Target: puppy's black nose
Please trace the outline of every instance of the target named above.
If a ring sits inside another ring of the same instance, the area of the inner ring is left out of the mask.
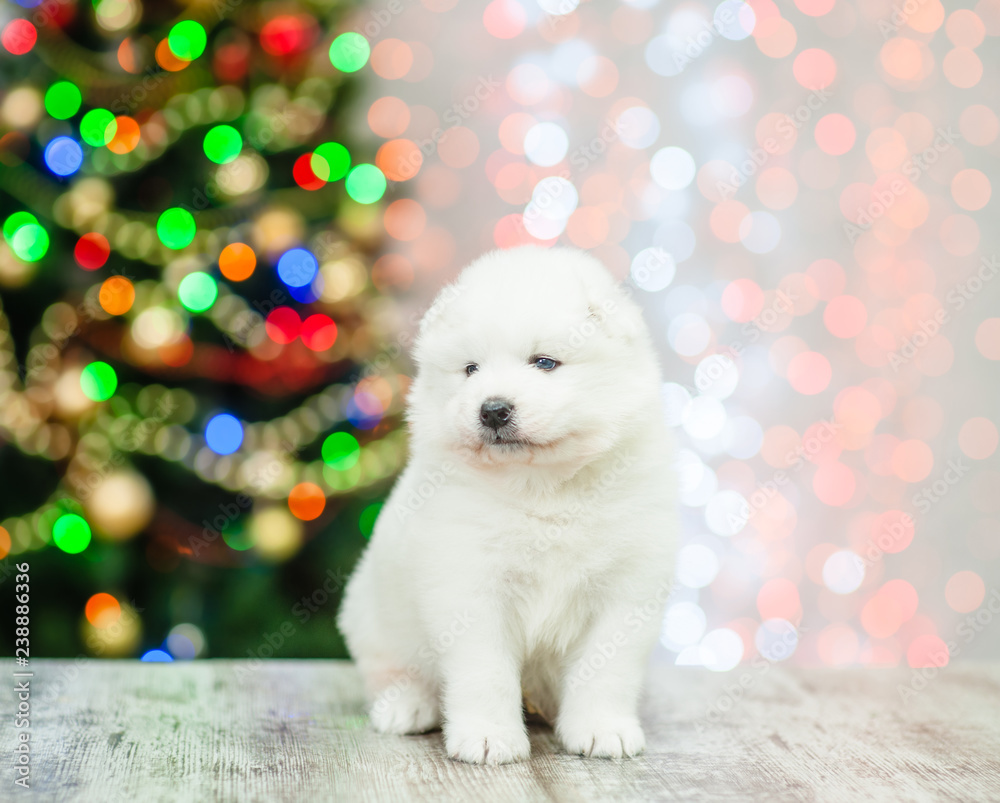
[[[499,429],[508,422],[513,411],[513,405],[502,399],[492,398],[483,403],[480,413],[480,418],[483,424],[495,431]]]

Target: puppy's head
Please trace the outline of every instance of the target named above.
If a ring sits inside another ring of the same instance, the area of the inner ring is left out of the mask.
[[[411,391],[408,414],[416,448],[446,449],[477,465],[582,465],[606,452],[658,402],[659,371],[640,311],[594,258],[573,250],[526,247],[487,254],[465,269],[456,282],[443,290],[424,317],[414,354],[419,370]]]

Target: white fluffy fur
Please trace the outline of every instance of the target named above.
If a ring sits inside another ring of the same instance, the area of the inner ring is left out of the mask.
[[[555,725],[557,735],[569,753],[609,757],[631,756],[645,748],[637,707],[645,665],[659,630],[672,573],[677,532],[671,446],[661,413],[659,368],[640,311],[596,259],[572,250],[527,247],[483,255],[442,292],[422,321],[415,352],[418,369],[408,402],[412,457],[380,515],[370,544],[348,586],[338,622],[372,699],[371,722],[380,732],[420,733],[442,725],[449,756],[472,763],[503,763],[525,759],[530,754],[521,695]],[[478,418],[482,403],[493,396],[512,401],[516,444],[499,444]],[[540,354],[563,363],[550,372],[529,361]],[[477,373],[466,375],[468,363],[479,364]]]

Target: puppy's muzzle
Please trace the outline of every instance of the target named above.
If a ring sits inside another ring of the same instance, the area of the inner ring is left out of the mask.
[[[513,404],[503,399],[497,398],[486,399],[480,410],[480,420],[484,426],[494,431],[497,431],[508,423],[514,410]]]

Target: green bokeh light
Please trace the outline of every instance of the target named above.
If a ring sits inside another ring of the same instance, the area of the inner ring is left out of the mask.
[[[74,116],[81,106],[82,98],[80,90],[72,83],[68,81],[60,81],[51,85],[46,92],[44,99],[44,105],[46,110],[52,117],[62,120],[68,119]]]
[[[345,184],[349,196],[358,203],[367,204],[374,203],[380,199],[385,192],[387,184],[384,174],[375,165],[367,164],[360,164],[351,170],[347,176]]]
[[[184,248],[193,241],[196,231],[196,224],[191,213],[179,207],[165,210],[160,216],[157,223],[157,234],[160,240],[166,247],[176,250]]]
[[[236,129],[228,125],[217,125],[210,129],[204,137],[203,148],[206,155],[210,160],[218,164],[226,164],[236,159],[242,148],[242,137]]]
[[[370,538],[379,514],[383,506],[383,502],[376,502],[366,507],[362,512],[359,518],[359,527],[362,533],[366,538]]]
[[[238,551],[246,551],[254,546],[252,534],[244,527],[242,522],[237,522],[223,529],[222,536],[225,543],[232,549]]]
[[[38,224],[37,217],[26,211],[18,211],[6,218],[3,227],[3,235],[5,240],[10,244],[14,234],[20,227],[30,224]]]
[[[105,109],[92,109],[83,116],[80,126],[81,137],[88,144],[95,147],[107,145],[115,136],[117,129],[117,124],[114,114]]]
[[[352,468],[358,462],[360,455],[360,447],[357,440],[350,434],[346,432],[334,432],[324,440],[321,451],[323,462],[335,470],[342,471]]]
[[[95,361],[86,366],[81,373],[80,382],[83,393],[91,400],[97,402],[105,401],[113,396],[117,388],[117,377],[113,368],[107,363],[100,361]]]
[[[28,223],[17,228],[10,240],[11,250],[22,260],[28,262],[35,262],[42,258],[49,248],[49,238],[47,232],[38,223]]]
[[[321,145],[314,150],[310,162],[310,166],[314,174],[322,180],[329,182],[338,180],[346,175],[350,167],[351,161],[350,153],[346,147],[338,143],[330,142]]]
[[[355,32],[347,32],[337,37],[331,45],[329,53],[330,60],[334,67],[344,72],[355,72],[365,65],[370,55],[370,45],[364,36]]]
[[[178,290],[178,296],[182,305],[191,312],[204,312],[213,305],[218,295],[218,287],[215,279],[205,272],[195,272],[186,276],[180,283]]]
[[[66,514],[59,517],[55,522],[52,529],[53,539],[59,549],[70,554],[77,554],[87,548],[91,539],[91,529],[85,519],[75,514]]]
[[[191,61],[201,56],[206,47],[207,37],[204,27],[194,20],[186,20],[175,24],[168,35],[168,46],[171,52],[178,58],[187,61]]]

